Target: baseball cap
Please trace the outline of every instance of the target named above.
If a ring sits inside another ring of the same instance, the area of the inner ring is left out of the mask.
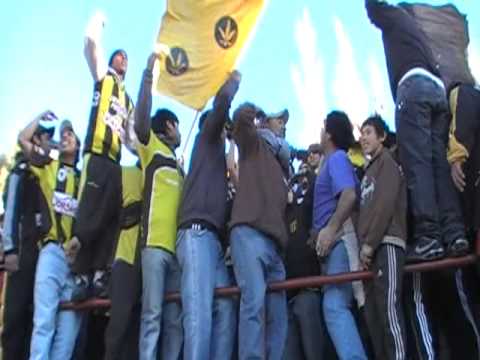
[[[73,126],[70,120],[66,119],[64,120],[63,120],[60,126],[60,135],[63,134],[64,131],[69,130],[75,133]]]
[[[262,111],[259,111],[258,117],[260,120],[265,122],[271,119],[278,119],[278,118],[283,119],[285,125],[288,121],[289,117],[289,113],[288,109],[284,109],[284,110],[274,113],[268,113],[268,114]]]

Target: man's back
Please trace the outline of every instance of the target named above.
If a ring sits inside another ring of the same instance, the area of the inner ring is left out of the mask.
[[[439,76],[437,67],[430,49],[428,45],[428,41],[426,36],[417,24],[414,18],[404,9],[400,6],[396,6],[390,5],[385,2],[376,0],[364,0],[368,15],[372,23],[382,31],[382,35],[387,64],[387,68],[393,97],[396,98],[397,87],[402,77],[410,70],[414,68],[422,68],[437,76]]]
[[[287,202],[287,187],[281,165],[267,144],[259,135],[253,121],[246,119],[238,119],[235,127],[234,136],[239,148],[239,183],[233,206],[231,221],[229,225],[230,229],[237,225],[248,225],[273,238],[281,248],[285,248],[288,237],[285,224],[285,213]]]

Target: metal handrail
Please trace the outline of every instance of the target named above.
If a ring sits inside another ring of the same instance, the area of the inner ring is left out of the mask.
[[[374,277],[374,273],[370,271],[357,271],[355,272],[342,273],[333,275],[324,275],[298,278],[275,282],[270,283],[267,288],[267,291],[274,291],[291,290],[305,288],[317,288],[323,285],[372,279]],[[455,267],[463,267],[475,263],[480,257],[480,232],[479,230],[476,241],[476,253],[456,258],[449,258],[435,261],[412,264],[407,264],[404,269],[406,273],[425,272]],[[66,310],[87,310],[97,308],[110,308],[110,300],[106,299],[91,299],[84,302],[78,303],[65,303],[61,304],[61,309]],[[240,289],[237,287],[224,287],[215,289],[215,296],[224,297],[235,296],[240,295]],[[177,301],[181,300],[179,292],[166,293],[165,302]]]

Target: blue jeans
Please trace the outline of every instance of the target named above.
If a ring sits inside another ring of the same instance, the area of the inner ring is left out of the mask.
[[[236,328],[236,309],[234,299],[230,298],[214,298],[214,291],[216,287],[224,287],[231,286],[232,282],[226,268],[222,250],[217,234],[208,230],[198,230],[188,229],[179,231],[177,243],[177,255],[182,271],[181,293],[182,297],[183,317],[185,336],[184,359],[230,359],[232,355]]]
[[[61,245],[52,242],[45,245],[40,252],[36,270],[34,290],[34,323],[32,335],[30,360],[61,360],[70,359],[74,349],[75,343],[81,324],[81,314],[74,311],[59,311],[59,303],[70,300],[74,287],[73,276],[69,268],[64,250]]]
[[[234,227],[231,232],[231,249],[235,275],[241,292],[239,322],[239,359],[269,359],[274,360],[281,359],[283,354],[287,335],[288,320],[286,296],[285,291],[266,293],[267,283],[285,280],[285,267],[273,240],[249,226],[240,225]]]
[[[164,296],[166,292],[175,291],[179,291],[180,279],[181,275],[177,260],[173,254],[159,248],[155,248],[147,247],[142,250],[141,258],[142,264],[142,303],[139,348],[140,360],[152,360],[157,359],[158,349],[158,345],[160,341],[161,358],[164,360],[178,359],[182,348],[183,340],[183,334],[181,322],[181,305],[175,302],[164,303]],[[162,326],[165,328],[160,338]]]
[[[351,283],[345,283],[341,284],[332,284],[324,286],[323,306],[323,310],[325,322],[328,332],[333,342],[338,356],[340,360],[366,360],[367,358],[351,309],[353,302],[353,289]],[[348,272],[350,271],[348,255],[343,240],[340,240],[334,247],[326,259],[326,275],[330,275]]]

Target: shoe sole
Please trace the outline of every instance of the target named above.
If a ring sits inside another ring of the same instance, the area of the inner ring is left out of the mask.
[[[444,250],[436,250],[438,251],[433,251],[429,252],[426,254],[416,254],[409,256],[407,256],[407,261],[408,263],[421,262],[425,262],[438,260],[444,257],[446,255],[445,254]]]

